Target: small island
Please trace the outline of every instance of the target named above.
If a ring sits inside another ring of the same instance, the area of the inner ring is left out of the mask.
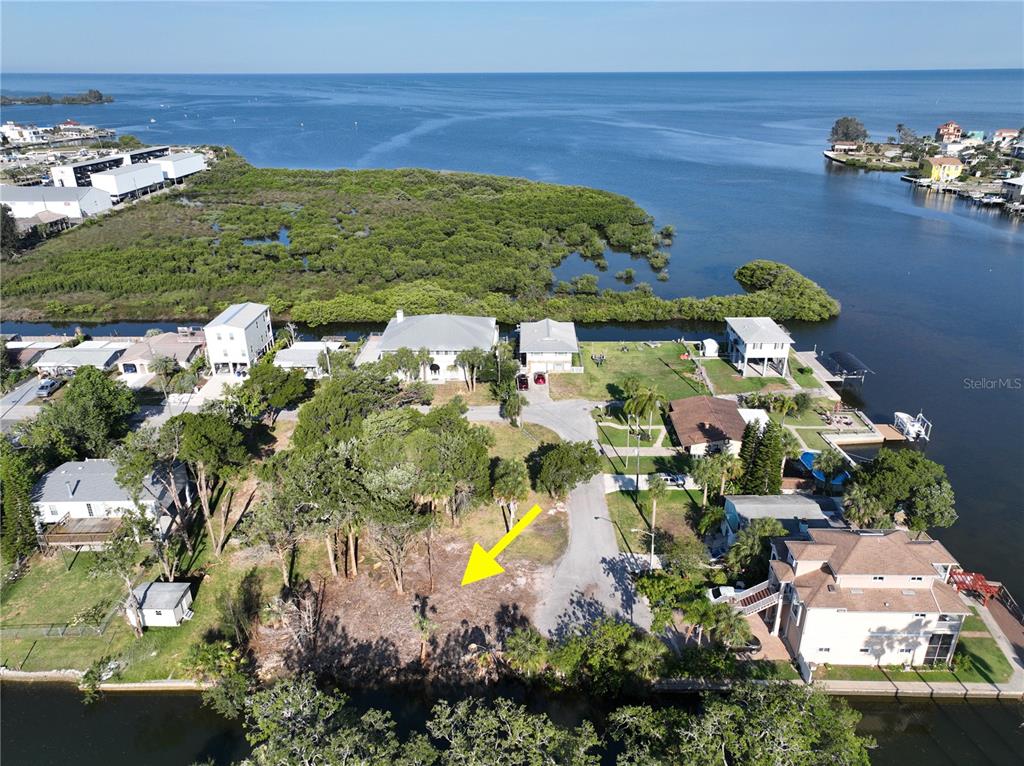
[[[87,105],[109,103],[114,101],[113,96],[105,95],[100,91],[95,89],[90,89],[82,93],[66,95],[55,98],[49,94],[44,94],[33,96],[14,97],[6,95],[0,95],[0,106],[33,105]]]

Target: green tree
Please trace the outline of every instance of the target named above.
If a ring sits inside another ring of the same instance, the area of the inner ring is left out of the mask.
[[[783,463],[785,458],[783,442],[783,427],[770,420],[765,426],[755,463],[755,473],[764,475],[764,481],[763,490],[757,494],[776,495],[781,492],[781,483]],[[792,401],[786,398],[787,402]]]
[[[5,259],[12,257],[17,251],[19,246],[20,236],[18,233],[15,219],[9,206],[5,205],[0,205],[0,255]]]
[[[397,594],[405,593],[404,568],[411,548],[427,531],[431,522],[430,514],[421,512],[414,502],[412,497],[416,479],[414,471],[407,465],[399,465],[384,470],[368,471],[364,478],[369,498],[373,498],[371,506],[365,511],[371,538],[382,557],[388,564]]]
[[[859,528],[872,528],[880,524],[892,523],[892,518],[878,500],[871,494],[867,485],[854,483],[846,492],[843,497],[844,515],[849,522]]]
[[[776,518],[756,518],[746,527],[740,530],[733,545],[726,554],[726,567],[735,576],[744,573],[750,573],[755,581],[763,579],[767,574],[770,538],[785,536],[786,530]]]
[[[719,467],[715,464],[714,457],[710,455],[707,455],[694,460],[689,472],[690,477],[702,488],[702,494],[701,509],[706,508],[707,504],[709,491],[711,487],[717,486],[720,479]]]
[[[637,578],[637,590],[648,599],[652,610],[652,630],[657,633],[672,625],[674,612],[678,610],[685,610],[694,599],[707,600],[701,582],[677,574],[664,571],[652,571],[644,573]]]
[[[492,355],[483,349],[475,348],[459,351],[455,358],[455,364],[463,370],[465,381],[470,392],[475,391],[478,376],[480,372],[488,362],[488,357]]]
[[[728,647],[741,646],[751,639],[752,634],[750,626],[745,617],[730,604],[720,603],[712,605],[708,630],[715,639]]]
[[[569,491],[579,484],[588,481],[600,472],[601,463],[600,456],[589,442],[563,442],[553,446],[542,454],[537,481],[539,486],[555,498],[565,497]]]
[[[512,458],[503,458],[498,460],[494,468],[492,484],[492,495],[501,507],[507,532],[515,523],[519,504],[527,499],[530,487],[528,470],[523,460]]]
[[[156,354],[148,365],[148,370],[156,375],[165,399],[168,393],[168,385],[173,375],[180,370],[179,364],[175,358],[168,356]]]
[[[655,543],[657,536],[657,505],[659,501],[665,498],[668,490],[668,485],[664,478],[658,475],[652,475],[648,480],[647,498],[650,505],[650,535],[651,539],[650,543],[651,559],[650,565],[653,571],[654,565]]]
[[[202,691],[203,702],[225,718],[236,719],[244,713],[247,698],[252,690],[252,680],[248,660],[240,649],[233,646],[229,641],[219,640],[210,642],[201,642],[192,646],[184,662],[193,678],[208,685]]]
[[[129,510],[122,515],[120,524],[101,549],[96,554],[90,572],[93,576],[114,575],[124,587],[123,598],[123,606],[128,622],[138,638],[143,635],[142,619],[138,600],[134,592],[134,580],[140,568],[143,542],[151,540],[154,533],[153,519],[140,510]]]
[[[498,698],[490,705],[475,699],[466,699],[453,704],[443,700],[434,706],[427,728],[431,735],[445,745],[441,761],[445,766],[471,766],[486,764],[490,766],[518,766],[528,764],[550,764],[554,766],[597,766],[600,762],[597,751],[600,741],[591,724],[585,721],[574,729],[559,727],[545,715],[531,713],[524,707],[504,698]]]
[[[31,501],[32,492],[36,478],[36,472],[24,453],[16,450],[7,438],[0,438],[0,496],[2,500],[2,534],[0,538],[0,548],[6,563],[15,563],[29,556],[38,546],[35,524],[35,511]]]
[[[853,484],[864,486],[866,495],[874,499],[880,507],[885,508],[890,520],[898,513],[905,517],[907,525],[917,531],[936,526],[941,527],[949,526],[956,521],[955,497],[943,467],[914,450],[900,450],[882,449],[871,463],[855,472]]]
[[[220,555],[230,531],[227,502],[220,502],[216,514],[213,505],[213,492],[221,480],[245,461],[247,456],[242,436],[224,416],[211,413],[184,413],[168,421],[181,429],[179,456],[188,466],[194,478],[206,527],[215,555]],[[219,524],[215,533],[215,515]]]
[[[755,459],[761,438],[761,425],[756,421],[750,421],[745,427],[742,442],[738,456],[742,466],[741,491],[745,494],[752,494],[750,490],[751,484],[749,477],[753,476]]]
[[[848,468],[848,461],[843,454],[833,447],[829,446],[815,455],[812,465],[814,469],[820,471],[824,477],[826,493],[831,494],[834,479],[840,475]]]
[[[849,116],[844,116],[836,120],[830,132],[830,139],[832,142],[839,141],[845,141],[864,142],[868,140],[868,132],[862,123],[856,118]]]
[[[528,678],[539,675],[547,668],[549,654],[549,643],[534,627],[522,627],[511,632],[505,640],[503,658],[516,672]]]

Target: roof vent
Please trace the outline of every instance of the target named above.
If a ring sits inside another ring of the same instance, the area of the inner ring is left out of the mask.
[[[397,309],[395,318],[397,323],[401,323],[404,319],[404,309]]]
[[[833,594],[836,590],[835,586],[832,584],[828,584],[827,587],[828,592],[833,592]]]
[[[905,589],[901,591],[901,593],[906,596],[912,596],[916,595],[916,591],[907,589]]]
[[[864,591],[860,588],[853,588],[849,591],[854,595],[862,595]]]

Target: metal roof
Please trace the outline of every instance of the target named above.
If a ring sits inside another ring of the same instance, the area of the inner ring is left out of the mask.
[[[792,343],[793,341],[790,335],[772,319],[767,317],[727,317],[725,321],[742,340],[746,343]]]
[[[174,583],[164,582],[152,582],[139,585],[133,591],[142,609],[174,609],[191,587],[187,582]]]
[[[150,168],[155,168],[159,170],[159,166],[146,162],[142,163],[128,164],[102,171],[90,174],[92,176],[118,176],[131,174],[137,172],[146,170]]]
[[[117,359],[124,351],[125,347],[74,348],[55,348],[46,351],[35,364],[36,367],[62,367],[75,368],[90,365],[104,370]]]
[[[0,185],[0,201],[7,202],[24,202],[47,201],[60,202],[77,201],[91,194],[106,194],[91,187],[68,187]]]
[[[277,351],[274,357],[274,364],[280,367],[292,367],[317,368],[320,355],[326,351],[337,351],[341,346],[341,342],[309,341],[297,341],[290,347]]]
[[[489,350],[495,345],[496,319],[492,317],[482,317],[442,314],[415,315],[391,319],[382,335],[378,348],[382,352],[394,351],[404,347],[414,350],[426,348],[432,351],[460,351],[475,348]]]
[[[521,353],[576,353],[579,349],[574,324],[570,322],[562,322],[547,318],[536,322],[525,322],[520,325],[520,332],[519,349]]]
[[[829,353],[828,357],[831,361],[833,367],[832,371],[847,375],[870,373],[874,374],[872,370],[863,362],[852,353],[841,351]]]
[[[246,328],[259,318],[263,313],[269,310],[268,305],[249,302],[230,305],[206,325],[207,328],[224,325],[241,328]]]
[[[31,499],[35,503],[95,502],[130,503],[132,499],[128,492],[115,481],[116,468],[111,460],[101,459],[88,459],[84,461],[67,462],[47,473],[34,486]],[[156,497],[162,504],[167,494],[166,487],[151,477],[145,482],[143,499]]]
[[[760,518],[815,520],[826,520],[826,512],[835,513],[839,511],[838,504],[834,498],[826,497],[815,497],[798,494],[768,496],[740,495],[725,496],[726,501],[731,502],[737,513],[747,519]]]

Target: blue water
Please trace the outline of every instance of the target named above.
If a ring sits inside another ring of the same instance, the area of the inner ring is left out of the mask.
[[[149,143],[229,144],[256,165],[318,168],[415,166],[506,174],[559,183],[593,185],[632,197],[664,224],[678,228],[665,283],[642,262],[614,253],[598,280],[602,287],[622,288],[614,273],[630,266],[663,297],[734,291],[733,269],[756,256],[786,262],[826,286],[844,305],[840,319],[816,325],[788,324],[800,347],[853,351],[874,370],[861,393],[864,410],[877,421],[890,422],[894,410],[926,413],[936,424],[928,455],[946,466],[958,497],[959,523],[938,535],[967,568],[980,570],[1024,596],[1021,544],[1024,539],[1024,438],[1024,230],[998,213],[911,188],[892,174],[868,174],[829,166],[821,155],[830,126],[840,115],[856,115],[879,140],[894,133],[897,122],[927,134],[948,119],[985,131],[1024,124],[1024,71],[823,74],[266,76],[4,75],[3,90],[15,93],[73,93],[92,87],[115,96],[115,104],[5,108],[4,119],[50,123],[69,118],[136,134]],[[581,337],[677,337],[693,325],[671,323],[581,329]],[[574,256],[558,267],[558,279],[592,272],[592,265]]]

